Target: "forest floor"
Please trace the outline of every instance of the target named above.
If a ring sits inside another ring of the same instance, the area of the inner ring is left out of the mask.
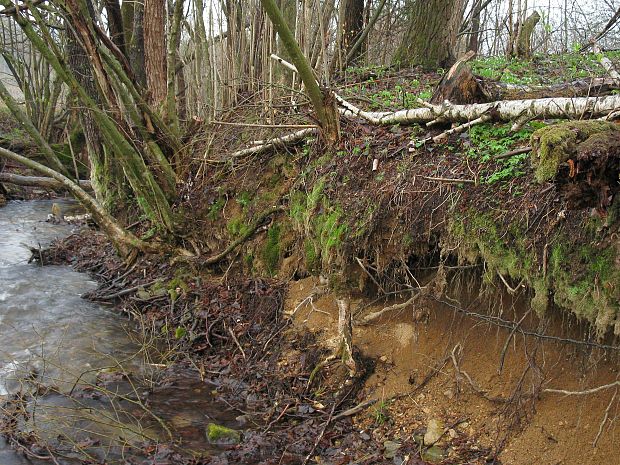
[[[509,124],[482,124],[435,144],[425,140],[447,129],[407,126],[375,127],[360,121],[342,120],[342,142],[329,151],[315,138],[278,152],[229,160],[226,155],[254,140],[274,136],[273,130],[217,125],[195,128],[181,200],[175,207],[184,233],[179,243],[200,255],[189,262],[163,256],[142,256],[129,266],[118,259],[103,235],[87,230],[55,244],[43,257],[48,263],[68,263],[95,276],[102,284],[89,298],[114,304],[125,313],[142,315],[178,356],[171,365],[215,386],[218,398],[239,412],[243,441],[214,457],[190,458],[182,455],[183,439],[156,463],[274,463],[377,464],[455,463],[555,464],[616,463],[620,401],[617,397],[620,256],[618,204],[603,209],[595,196],[579,204],[565,185],[587,185],[591,179],[573,178],[568,166],[561,167],[556,178],[538,183],[531,153],[505,154],[530,145],[531,135],[554,121],[530,121],[514,132]],[[341,94],[368,111],[412,107],[418,97],[428,99],[442,74],[413,70],[355,69],[339,83]],[[544,85],[605,74],[595,57],[568,56],[531,62],[488,60],[473,63],[475,73],[511,84]],[[359,370],[353,379],[338,361],[323,362],[333,352],[338,309],[325,281],[341,280],[350,288],[355,317],[353,338]],[[257,122],[263,118],[247,100],[221,120]],[[224,258],[207,267],[200,262],[216,255],[229,243],[248,234],[248,239]],[[420,298],[364,325],[364,318],[389,306],[407,302],[413,295]],[[289,113],[271,115],[274,123],[298,121]],[[255,226],[253,219],[276,206],[280,209]],[[136,224],[139,233],[151,235],[148,225]],[[612,156],[608,170],[619,169]]]

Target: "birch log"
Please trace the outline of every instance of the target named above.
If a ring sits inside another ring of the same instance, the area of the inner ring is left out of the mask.
[[[368,112],[358,108],[338,95],[334,94],[341,114],[348,117],[360,117],[375,125],[410,124],[415,123],[422,124],[437,121],[462,123],[474,120],[488,114],[493,121],[509,121],[526,118],[532,119],[537,118],[577,119],[592,118],[609,114],[620,109],[620,95],[614,95],[602,97],[555,97],[536,99],[507,100],[476,104],[456,105],[446,102],[439,104],[424,103],[423,108],[407,109],[391,112]],[[275,55],[270,56],[288,69],[297,70],[292,64]]]
[[[495,121],[511,121],[518,118],[565,119],[576,119],[591,118],[605,115],[620,109],[620,95],[614,95],[603,97],[553,98],[498,101],[488,103],[461,105],[453,105],[448,102],[438,105],[429,105],[423,108],[408,109],[391,112],[367,112],[358,108],[341,98],[337,97],[343,115],[351,117],[360,117],[374,124],[383,125],[421,123],[426,123],[437,120],[448,122],[467,122],[488,115]]]

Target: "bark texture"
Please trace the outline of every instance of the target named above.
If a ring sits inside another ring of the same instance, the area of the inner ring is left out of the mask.
[[[156,105],[160,105],[165,102],[167,93],[167,53],[165,28],[166,22],[166,11],[165,0],[145,0],[144,5],[144,15],[143,26],[146,80],[147,88],[150,94],[150,101]]]
[[[363,51],[363,45],[359,47],[350,54],[351,50],[355,43],[357,38],[361,35],[364,24],[364,0],[343,0],[340,13],[340,44],[341,54],[344,59],[344,67],[349,63],[353,63],[360,56]]]
[[[113,42],[123,54],[126,54],[125,43],[125,36],[123,24],[123,18],[121,12],[121,7],[118,0],[105,0],[104,3],[106,9],[108,20],[108,25],[111,39]]]
[[[410,66],[421,65],[426,69],[435,69],[439,67],[450,67],[455,60],[454,49],[457,33],[461,23],[463,0],[415,0],[410,7],[409,14],[409,26],[404,36],[403,41],[397,51],[394,60],[402,66]]]
[[[521,27],[517,38],[516,51],[516,56],[520,58],[529,58],[532,54],[532,45],[531,43],[534,30],[540,19],[540,14],[537,12],[533,12],[524,22]]]

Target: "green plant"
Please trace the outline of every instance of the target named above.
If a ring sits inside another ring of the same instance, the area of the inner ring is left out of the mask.
[[[535,130],[543,126],[543,123],[532,121],[516,132],[512,132],[510,124],[503,124],[499,125],[487,123],[474,126],[469,130],[470,147],[466,152],[468,156],[476,158],[484,163],[497,161],[495,170],[489,172],[485,170],[481,182],[491,184],[524,175],[523,165],[528,158],[528,154],[520,154],[507,158],[496,160],[496,157],[509,151],[516,143],[528,140]]]
[[[237,195],[236,200],[239,205],[244,209],[251,203],[252,199],[252,198],[251,194],[247,191],[242,191]]]
[[[267,230],[267,240],[262,252],[262,259],[266,267],[269,274],[273,276],[276,273],[278,264],[280,259],[280,227],[276,222]]]
[[[388,409],[390,402],[389,400],[382,400],[376,404],[377,405],[373,408],[372,417],[373,421],[376,426],[380,426],[384,424],[389,421],[390,415]]]
[[[212,221],[216,221],[218,218],[220,213],[223,209],[225,205],[226,201],[223,197],[219,197],[211,206],[207,215],[207,218]]]

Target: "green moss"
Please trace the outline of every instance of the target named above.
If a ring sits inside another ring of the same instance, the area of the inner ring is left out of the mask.
[[[544,314],[552,300],[555,304],[592,323],[601,337],[614,322],[620,313],[620,270],[618,266],[618,250],[608,245],[599,247],[592,233],[582,228],[582,235],[571,240],[560,233],[545,238],[551,246],[546,268],[525,240],[526,234],[519,225],[513,224],[506,228],[496,224],[491,214],[469,211],[466,215],[453,221],[449,229],[451,238],[447,245],[457,249],[462,260],[472,262],[482,259],[486,264],[484,278],[489,281],[496,281],[498,273],[516,280],[522,280],[535,292],[530,305],[540,317]]]
[[[290,216],[296,229],[306,237],[304,247],[308,269],[318,271],[318,269],[328,267],[334,252],[338,251],[348,230],[348,226],[344,220],[343,210],[339,207],[331,205],[330,201],[324,193],[325,179],[323,178],[317,181],[309,193],[296,192],[291,195]]]
[[[307,238],[304,242],[304,247],[306,268],[308,271],[316,273],[320,271],[320,255],[318,254],[313,242]]]
[[[207,427],[207,431],[206,433],[208,441],[213,444],[237,444],[241,442],[241,434],[240,432],[224,426],[215,424],[210,422]]]
[[[541,317],[545,314],[548,309],[549,305],[549,289],[545,279],[543,278],[538,278],[533,280],[532,287],[534,291],[534,296],[532,299],[530,304],[532,309],[534,310],[539,317]]]
[[[248,207],[252,200],[252,195],[247,191],[242,191],[237,195],[236,200],[239,205],[244,209]]]
[[[246,234],[249,230],[250,226],[246,224],[243,216],[232,217],[227,224],[227,229],[231,237],[235,238],[240,237]]]
[[[569,309],[579,317],[587,320],[595,325],[600,335],[604,334],[608,327],[613,324],[620,310],[620,289],[616,283],[620,283],[620,270],[616,264],[617,258],[617,252],[614,248],[608,247],[600,249],[589,244],[578,247],[569,247],[569,242],[565,240],[562,244],[555,247],[552,252],[550,262],[550,271],[553,282],[554,300],[556,304]]]
[[[280,258],[281,249],[280,244],[280,227],[276,222],[267,230],[267,239],[262,252],[261,257],[266,267],[269,274],[273,276],[276,273]]]
[[[531,141],[533,148],[531,158],[531,162],[534,168],[537,181],[544,182],[554,178],[561,164],[574,156],[578,144],[584,141],[594,134],[617,129],[612,122],[586,120],[563,122],[537,130],[532,136]]]

